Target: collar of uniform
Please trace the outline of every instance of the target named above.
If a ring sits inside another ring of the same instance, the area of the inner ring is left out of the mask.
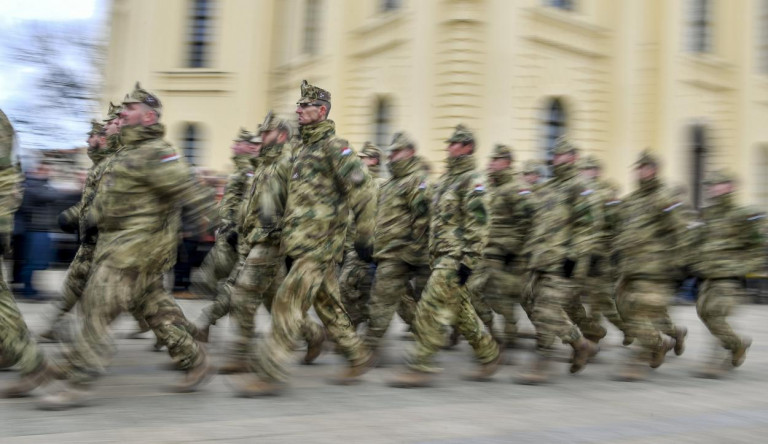
[[[578,170],[575,164],[564,163],[560,165],[554,166],[552,170],[553,172],[553,178],[555,181],[564,182],[573,178],[578,174]]]
[[[263,163],[272,163],[282,155],[284,144],[275,144],[271,146],[264,147],[263,146],[259,157],[261,158]]]
[[[137,125],[121,127],[120,138],[125,146],[133,145],[146,140],[157,139],[162,138],[165,133],[165,126],[159,123],[157,123],[152,125],[146,126]]]
[[[414,171],[419,167],[417,158],[418,157],[414,156],[407,159],[403,159],[393,162],[389,162],[389,169],[393,177],[397,178],[406,176],[410,174]]]
[[[372,177],[375,178],[379,177],[381,174],[381,168],[379,164],[371,166],[367,166],[367,168]]]
[[[335,134],[335,123],[331,120],[325,120],[313,124],[302,126],[300,129],[302,141],[305,145],[312,145],[322,140]]]
[[[733,207],[733,193],[729,193],[723,195],[710,198],[711,206],[717,208],[721,210],[729,209]]]
[[[654,177],[646,180],[641,180],[639,184],[639,191],[643,193],[650,193],[656,191],[661,186],[661,182],[658,177]]]
[[[511,168],[506,168],[499,171],[493,172],[488,173],[488,177],[490,178],[494,186],[500,186],[510,182],[513,177],[513,172]]]
[[[461,156],[447,159],[447,170],[448,174],[452,175],[456,175],[464,173],[470,171],[474,170],[475,166],[474,155],[465,155]]]
[[[249,154],[236,154],[231,157],[237,171],[244,170],[251,170],[251,159],[253,156]]]

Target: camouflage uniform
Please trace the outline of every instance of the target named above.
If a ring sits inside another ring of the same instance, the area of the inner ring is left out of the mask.
[[[433,373],[438,370],[432,362],[432,357],[444,344],[444,327],[454,325],[473,347],[476,358],[483,365],[497,362],[499,355],[499,347],[489,333],[485,331],[472,304],[469,289],[460,280],[481,266],[482,252],[488,237],[488,217],[485,200],[485,189],[480,176],[474,171],[475,165],[473,154],[448,159],[447,171],[441,177],[432,200],[430,226],[429,249],[432,272],[417,306],[414,322],[414,328],[417,341],[408,358],[408,365],[414,372]],[[475,141],[472,133],[460,124],[447,143],[467,143]]]
[[[614,246],[619,258],[619,272],[621,277],[616,303],[627,333],[638,340],[644,351],[637,355],[638,361],[647,361],[655,356],[664,356],[668,348],[662,334],[677,337],[677,330],[667,312],[685,256],[684,238],[687,223],[682,213],[683,205],[679,198],[669,191],[657,176],[640,182],[639,188],[628,196],[622,204],[620,225]],[[641,155],[638,165],[659,165],[654,155],[646,152]]]
[[[499,338],[508,344],[514,343],[517,335],[517,316],[515,305],[521,303],[521,295],[526,274],[527,262],[522,250],[531,229],[533,208],[528,193],[524,192],[516,181],[511,167],[503,170],[489,173],[490,215],[489,240],[484,250],[483,273],[478,284],[478,291],[493,310],[504,317],[504,335]],[[496,145],[491,158],[512,159],[511,150],[503,145]]]
[[[216,321],[230,312],[231,304],[231,286],[226,283],[218,285],[221,280],[227,278],[236,266],[238,262],[238,252],[226,241],[232,230],[237,230],[236,223],[239,210],[245,199],[247,189],[254,174],[253,156],[238,154],[232,157],[236,171],[230,176],[220,203],[219,212],[221,227],[217,232],[215,244],[202,263],[200,269],[202,278],[200,283],[206,292],[216,292],[216,297],[213,303],[203,309],[201,316],[203,325],[215,325]],[[251,142],[254,135],[242,128],[235,142]]]
[[[383,184],[379,191],[375,235],[374,254],[377,264],[376,277],[370,303],[370,319],[366,335],[366,342],[372,350],[377,349],[396,311],[407,324],[412,325],[416,305],[430,275],[427,253],[429,236],[429,211],[430,189],[427,176],[417,156],[388,163],[392,177]],[[393,151],[411,147],[415,149],[415,144],[405,133],[396,135],[389,150]]]
[[[182,368],[189,369],[207,366],[204,352],[178,319],[178,307],[172,297],[163,289],[163,276],[174,264],[177,241],[179,208],[183,205],[189,208],[190,217],[197,222],[207,219],[213,208],[207,193],[202,192],[190,170],[177,151],[162,139],[165,131],[163,125],[157,123],[149,126],[122,126],[120,135],[123,145],[106,167],[88,216],[88,227],[98,227],[99,239],[94,256],[94,267],[83,297],[83,325],[76,338],[74,350],[68,356],[71,366],[70,381],[75,384],[88,384],[105,368],[113,349],[109,336],[109,326],[123,310],[135,312],[146,319],[157,336],[167,345],[169,352]],[[153,108],[159,107],[159,100],[138,86],[124,103],[143,103]]]
[[[230,278],[234,283],[232,294],[232,315],[240,332],[234,353],[235,361],[244,361],[254,353],[253,344],[256,312],[262,303],[271,312],[275,294],[285,277],[285,257],[279,253],[283,218],[288,192],[288,187],[291,170],[291,154],[292,148],[290,144],[276,144],[262,147],[257,168],[242,205],[238,221],[240,263]],[[312,343],[318,340],[322,341],[323,330],[306,316],[302,333],[307,342]],[[276,129],[281,123],[270,114],[261,130],[266,131]]]
[[[371,292],[376,266],[361,260],[355,251],[354,246],[356,235],[354,220],[354,215],[350,212],[345,241],[345,255],[341,268],[339,282],[342,302],[355,328],[369,319],[368,306],[371,296]],[[367,167],[376,185],[377,192],[384,181],[380,176],[381,149],[366,141],[359,154],[360,158],[378,158],[379,164]]]
[[[748,274],[760,270],[763,265],[764,243],[763,231],[764,215],[748,208],[741,208],[736,205],[732,193],[711,198],[711,204],[702,211],[704,225],[697,228],[692,267],[694,274],[702,279],[696,307],[699,316],[709,330],[720,342],[724,348],[735,354],[747,346],[744,339],[736,335],[726,320],[739,296],[743,294],[742,279]],[[733,178],[728,173],[718,172],[707,180],[710,185],[733,182]]]
[[[356,247],[361,251],[371,247],[375,218],[374,183],[361,161],[347,141],[335,136],[335,123],[329,119],[301,126],[301,144],[296,151],[283,224],[282,250],[293,262],[284,281],[279,288],[272,307],[272,331],[265,341],[258,357],[260,374],[266,381],[283,382],[288,379],[287,364],[305,323],[305,314],[312,306],[352,368],[363,369],[370,364],[371,354],[357,335],[341,303],[335,265],[342,260],[344,237],[349,208],[354,214],[357,233]],[[311,85],[302,83],[302,97],[299,103],[311,103],[321,99],[330,102],[330,93]]]

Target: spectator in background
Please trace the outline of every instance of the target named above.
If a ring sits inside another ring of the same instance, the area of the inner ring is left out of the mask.
[[[52,218],[49,206],[56,198],[56,192],[49,186],[50,167],[44,163],[39,163],[36,168],[27,174],[24,186],[25,190],[23,200],[19,210],[21,227],[24,231],[24,247],[21,268],[19,278],[24,287],[20,291],[20,296],[29,299],[42,299],[33,285],[33,276],[35,271],[47,269],[51,260],[51,244],[50,233],[52,222]]]

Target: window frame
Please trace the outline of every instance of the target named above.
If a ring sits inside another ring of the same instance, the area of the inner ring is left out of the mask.
[[[213,23],[213,19],[214,0],[189,0],[190,9],[189,7],[190,14],[188,18],[187,29],[186,50],[185,67],[193,69],[209,68],[211,66]]]

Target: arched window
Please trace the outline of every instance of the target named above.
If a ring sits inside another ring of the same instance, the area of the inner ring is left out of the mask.
[[[707,149],[706,130],[704,126],[700,125],[694,125],[691,129],[691,152],[692,156],[691,167],[691,187],[693,204],[697,209],[701,208],[703,200],[703,182],[705,173]]]
[[[201,68],[210,66],[210,48],[212,41],[212,0],[191,0],[189,29],[188,38],[188,49],[187,66],[191,68]]]
[[[375,144],[383,149],[390,144],[392,132],[392,109],[390,101],[385,98],[378,98],[375,103],[374,112],[375,110],[375,132]]]
[[[558,138],[565,134],[566,130],[566,114],[561,99],[555,98],[551,100],[545,111],[544,129],[544,155],[546,160],[552,160],[555,144]]]
[[[688,23],[687,27],[689,35],[689,50],[693,52],[702,53],[710,52],[712,48],[712,4],[711,0],[690,0],[690,9],[688,12]]]
[[[319,53],[320,28],[321,22],[320,18],[321,10],[321,0],[306,0],[304,24],[304,30],[303,51],[304,53],[313,55]]]
[[[201,152],[202,142],[201,138],[200,125],[196,123],[187,123],[184,129],[181,146],[183,154],[190,165],[197,165]]]

